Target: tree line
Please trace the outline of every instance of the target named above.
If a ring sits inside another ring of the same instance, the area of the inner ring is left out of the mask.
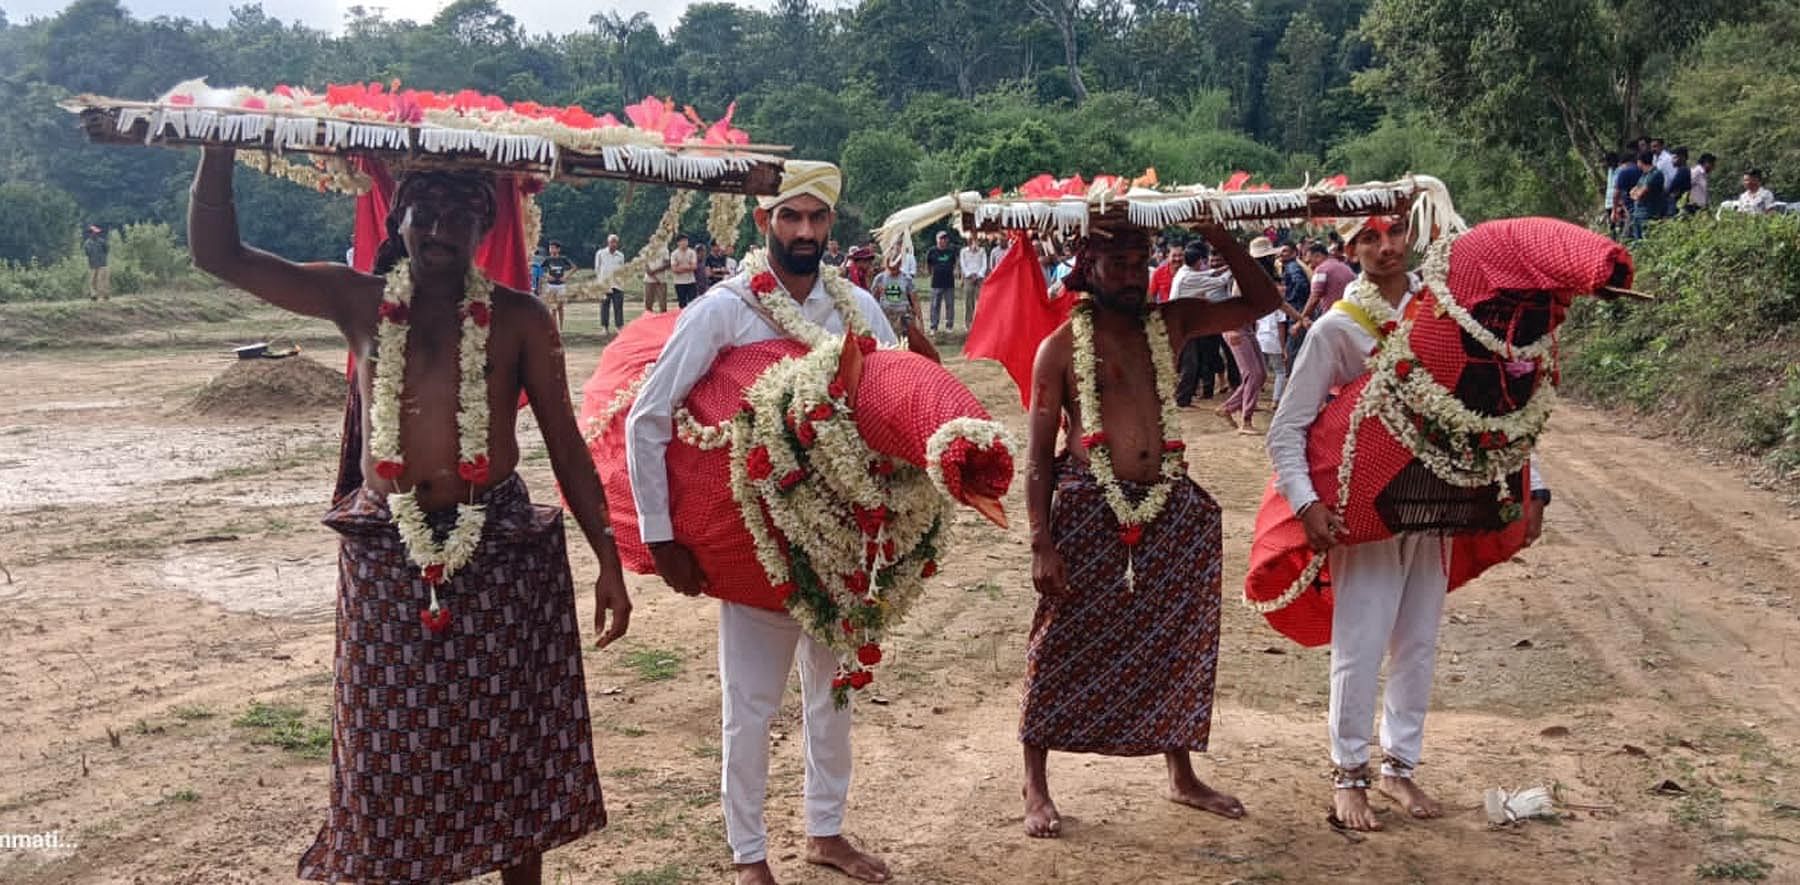
[[[769,10],[698,2],[665,32],[643,15],[595,14],[574,34],[530,35],[493,0],[456,0],[428,22],[393,20],[371,7],[352,7],[337,34],[274,18],[252,2],[218,25],[172,17],[137,18],[118,0],[77,0],[56,16],[0,25],[0,200],[9,217],[31,219],[29,230],[0,237],[0,259],[50,261],[74,248],[76,224],[160,221],[180,227],[191,155],[86,145],[56,100],[83,92],[147,99],[194,75],[221,86],[377,81],[441,90],[472,88],[506,97],[614,112],[647,94],[673,97],[714,119],[735,101],[739,120],[758,142],[792,144],[795,156],[840,162],[848,177],[840,233],[851,239],[899,206],[955,190],[1016,184],[1038,173],[1135,172],[1154,165],[1166,182],[1216,182],[1237,168],[1286,185],[1342,172],[1359,181],[1421,170],[1445,178],[1468,216],[1546,213],[1578,218],[1598,209],[1600,152],[1646,131],[1768,169],[1777,190],[1800,184],[1800,60],[1795,57],[1800,1],[1667,5],[1644,0],[873,0],[826,10],[806,0],[777,0]],[[244,173],[239,186],[246,240],[297,258],[338,258],[347,244],[351,201]],[[656,188],[604,184],[551,187],[542,198],[546,233],[587,254],[612,230],[630,247],[650,232],[667,201]],[[703,203],[685,227],[704,229]]]

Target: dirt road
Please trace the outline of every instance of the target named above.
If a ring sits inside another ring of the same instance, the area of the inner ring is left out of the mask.
[[[1800,519],[1776,497],[1600,414],[1565,405],[1542,452],[1557,495],[1543,543],[1451,599],[1422,779],[1459,809],[1446,820],[1418,824],[1389,809],[1388,832],[1353,841],[1326,829],[1325,652],[1294,647],[1237,604],[1254,507],[1268,471],[1259,441],[1238,436],[1209,412],[1189,412],[1185,429],[1195,476],[1226,508],[1227,600],[1215,741],[1201,774],[1244,797],[1251,817],[1233,824],[1162,801],[1158,760],[1054,756],[1051,781],[1067,820],[1061,841],[1031,841],[1022,836],[1015,717],[1025,632],[1033,605],[1022,533],[994,530],[967,513],[945,571],[890,649],[874,702],[859,703],[850,833],[887,857],[902,881],[926,883],[1295,882],[1677,882],[1735,877],[1800,882],[1800,686],[1791,664],[1800,662]],[[338,416],[330,408],[205,420],[183,405],[224,366],[210,350],[0,355],[10,394],[0,405],[0,834],[59,834],[63,848],[0,848],[0,882],[260,883],[287,880],[324,815],[334,539],[318,522],[333,473]],[[716,797],[718,738],[714,608],[634,578],[638,609],[628,642],[586,659],[598,756],[614,826],[549,856],[552,881],[651,884],[730,881]],[[774,857],[785,882],[840,882],[799,862],[801,749],[794,701],[779,722],[769,813]],[[1491,832],[1476,809],[1484,788],[1558,784],[1564,819]],[[1020,427],[1015,395],[995,366],[956,366],[992,410]],[[554,495],[542,446],[529,439],[524,474],[541,500]],[[577,386],[597,355],[580,347],[570,354]],[[593,559],[581,550],[575,564],[578,586],[593,579]]]

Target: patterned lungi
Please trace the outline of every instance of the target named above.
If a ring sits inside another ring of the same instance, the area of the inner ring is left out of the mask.
[[[445,632],[433,635],[418,614],[428,605],[428,589],[408,560],[382,494],[359,488],[341,497],[324,522],[341,534],[332,731],[332,778],[328,819],[298,865],[298,877],[317,880],[452,882],[514,865],[605,825],[606,817],[593,756],[580,637],[560,509],[531,504],[523,481],[514,474],[487,493],[488,523],[476,558],[438,590],[453,619]],[[454,521],[454,511],[431,516],[440,532]]]
[[[1160,520],[1146,528],[1136,549],[1127,549],[1101,487],[1086,467],[1065,456],[1058,459],[1052,518],[1052,538],[1066,565],[1069,591],[1062,599],[1041,598],[1030,635],[1020,737],[1025,745],[1060,751],[1136,756],[1183,750],[1205,751],[1209,740],[1221,613],[1221,511],[1213,499],[1185,476],[1173,487]],[[1130,500],[1140,501],[1146,486],[1124,481],[1123,487]],[[1132,556],[1134,581],[1126,582],[1126,556]]]

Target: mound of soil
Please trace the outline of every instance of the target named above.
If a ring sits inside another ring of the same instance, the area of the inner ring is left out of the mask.
[[[207,384],[188,405],[193,412],[212,416],[275,415],[305,413],[341,408],[347,395],[345,375],[304,356],[294,356],[282,359],[257,359],[237,361]]]

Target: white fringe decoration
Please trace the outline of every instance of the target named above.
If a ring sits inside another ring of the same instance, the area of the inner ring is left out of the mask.
[[[1093,219],[1123,200],[1129,222],[1140,227],[1162,228],[1210,221],[1241,228],[1254,228],[1262,221],[1306,213],[1315,197],[1329,197],[1343,215],[1391,212],[1409,204],[1414,229],[1428,234],[1420,239],[1421,249],[1433,238],[1466,231],[1466,224],[1456,213],[1447,188],[1438,178],[1415,174],[1394,182],[1372,182],[1341,187],[1309,182],[1300,188],[1260,191],[1224,191],[1216,188],[1191,187],[1168,191],[1134,188],[1122,195],[1102,184],[1091,185],[1086,196],[1052,200],[1034,200],[1015,197],[987,198],[973,191],[948,195],[892,213],[874,233],[883,254],[895,254],[913,234],[956,212],[971,215],[975,229],[998,228],[1085,235]]]

